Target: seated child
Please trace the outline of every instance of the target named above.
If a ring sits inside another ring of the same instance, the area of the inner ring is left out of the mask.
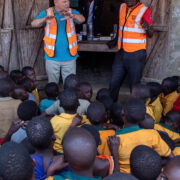
[[[178,134],[175,130],[180,126],[180,114],[178,112],[171,110],[173,111],[171,111],[167,113],[165,119],[164,117],[165,122],[164,123],[160,123],[156,124],[155,125],[154,129],[161,131],[166,132],[173,141],[178,140],[176,139],[180,139],[180,137],[179,132]]]
[[[136,85],[132,88],[132,91],[131,96],[135,98],[137,98],[143,100],[143,101],[146,105],[146,113],[152,116],[152,117],[155,121],[155,115],[152,107],[149,103],[150,97],[150,90],[148,86],[140,84]]]
[[[32,82],[32,80],[28,78],[24,78],[21,82],[21,84],[25,89],[28,93],[29,97],[28,96],[28,100],[31,100],[37,103],[35,98],[33,94],[32,95],[32,91],[36,89],[36,85],[35,84],[33,80]]]
[[[22,71],[23,76],[28,78],[32,80],[35,84],[36,86],[36,76],[35,72],[33,68],[29,66],[27,66],[23,68]],[[32,93],[36,100],[37,105],[39,106],[40,104],[40,100],[38,91],[37,86],[32,92]]]
[[[63,153],[62,144],[62,140],[64,136],[64,135],[69,128],[71,124],[74,117],[77,116],[77,111],[79,104],[78,98],[77,94],[74,89],[65,89],[60,95],[60,106],[64,108],[65,113],[61,113],[60,115],[56,115],[51,119],[51,123],[56,137],[56,140],[54,144],[54,150],[55,150],[60,153]],[[90,124],[89,120],[87,119],[85,115],[82,115],[82,123],[85,123]]]
[[[42,114],[45,115],[58,115],[64,112],[64,110],[60,105],[60,100],[58,97],[58,99],[53,105],[46,109],[44,113]],[[65,79],[64,86],[64,90],[67,89],[71,88],[75,90],[79,82],[79,80],[77,76],[78,75],[71,74]],[[78,107],[77,112],[78,114],[83,115],[87,113],[87,109],[90,104],[90,102],[86,100],[82,99],[79,99],[80,106]]]
[[[11,142],[7,142],[9,143],[5,143],[0,149],[0,172],[0,179],[5,180],[30,180],[34,179],[34,165],[33,161],[30,157],[28,152],[22,145]]]
[[[14,88],[14,84],[11,79],[5,78],[7,79],[0,79],[0,138],[4,138],[13,120],[17,120],[18,118],[17,111],[18,107],[21,102],[20,100],[13,99],[12,96]]]
[[[158,178],[157,180],[179,180],[180,178],[180,156],[178,156],[174,158],[169,161],[169,162],[163,170],[161,174]]]
[[[133,176],[129,174],[118,172],[117,172],[113,174],[104,178],[103,180],[139,180]]]
[[[21,126],[20,127],[17,131],[13,133],[11,137],[11,141],[18,143],[20,143],[27,137],[26,130],[26,126],[33,117],[37,116],[38,112],[38,108],[35,102],[29,100],[22,102],[19,106],[17,112],[19,119],[24,122],[25,125]]]
[[[93,170],[94,164],[96,157],[96,143],[94,139],[90,133],[85,130],[81,128],[71,128],[65,135],[63,139],[63,143],[64,157],[67,162],[68,162],[70,169],[70,171],[64,172],[59,176],[50,177],[46,180],[61,179],[59,180],[64,179],[73,180],[84,180],[86,179],[91,180],[95,179],[100,180],[102,179],[99,177],[93,177]],[[53,175],[52,173],[51,176]]]
[[[44,111],[55,103],[56,99],[59,94],[59,89],[57,84],[53,82],[52,83],[48,83],[45,87],[45,89],[44,89],[47,96],[47,99],[43,99],[40,104],[39,109],[40,107],[40,112],[44,112]]]
[[[120,127],[121,128],[123,128],[124,123],[122,117],[122,105],[119,103],[114,103],[112,106],[110,114],[111,120],[110,118],[110,123],[113,124],[114,124]]]
[[[96,99],[98,102],[100,100],[102,96],[106,96],[110,97],[111,95],[110,96],[110,92],[107,88],[103,88],[101,89],[97,92]]]
[[[48,118],[39,116],[34,118],[28,123],[27,128],[27,136],[29,141],[33,146],[35,149],[36,153],[30,156],[36,161],[35,172],[35,179],[38,180],[47,178],[47,174],[50,167],[54,159],[53,146],[55,139],[56,139],[54,135],[52,126]],[[65,162],[61,164],[61,168],[63,169],[67,167],[67,162],[66,164]],[[56,158],[62,158],[58,156],[57,156]],[[58,174],[61,173],[59,170]]]
[[[118,154],[120,170],[121,172],[130,173],[130,155],[132,151],[136,146],[140,145],[144,145],[148,146],[152,148],[157,152],[158,152],[160,156],[167,157],[172,156],[171,151],[167,144],[163,141],[157,131],[148,129],[149,130],[139,128],[138,124],[144,119],[146,111],[146,108],[143,101],[139,99],[133,98],[129,99],[123,108],[123,113],[124,113],[123,117],[124,123],[124,128],[116,131],[115,135],[119,137],[120,137],[120,144]],[[106,145],[105,150],[105,154],[110,155],[109,149]]]
[[[103,96],[99,99],[99,103],[100,101],[104,106],[106,110],[106,114],[107,118],[106,116],[107,122],[109,121],[111,117],[110,116],[111,109],[113,104],[113,99],[109,96]]]
[[[91,102],[91,99],[93,94],[93,90],[91,84],[87,82],[82,82],[78,84],[76,90],[77,88],[77,94],[78,92],[79,99],[84,99],[90,102]]]
[[[14,99],[18,99],[22,101],[28,100],[29,96],[28,92],[26,91],[24,87],[20,86],[16,87],[15,88],[12,96]]]
[[[106,113],[105,108],[103,104],[99,102],[93,102],[95,103],[91,103],[91,104],[88,108],[87,113],[87,117],[90,121],[93,126],[99,131],[101,140],[101,145],[98,146],[100,155],[104,154],[104,151],[105,145],[107,141],[107,137],[109,136],[113,136],[115,133],[115,131],[113,130],[108,130],[105,128],[104,127],[104,123],[106,123]]]
[[[22,79],[23,79],[23,75],[21,71],[19,70],[13,70],[12,72],[11,70],[10,77],[14,82],[16,85],[19,85]]]
[[[161,173],[162,163],[161,157],[159,155],[156,151],[151,148],[147,146],[142,145],[138,145],[140,146],[135,147],[132,152],[130,158],[130,160],[131,174],[135,176],[137,179],[142,180],[156,180],[160,174]]]
[[[93,127],[94,126],[88,125],[87,124],[80,127],[86,130],[92,135],[96,142],[97,151],[97,155],[95,161],[93,171],[94,176],[99,176],[103,178],[104,177],[113,173],[114,169],[114,162],[113,158],[115,157],[111,156],[103,155],[99,155],[99,152],[98,147],[101,143],[100,136],[99,132]],[[118,151],[118,148],[117,149]]]
[[[161,101],[164,111],[163,109],[163,114],[164,116],[170,111],[173,109],[173,106],[177,99],[178,99],[179,95],[177,92],[177,89],[178,85],[176,81],[174,81],[174,79],[170,77],[169,77],[165,79],[164,79],[162,83],[162,87],[163,93],[161,95]]]
[[[149,106],[151,106],[153,110],[155,118],[155,123],[156,123],[160,122],[162,115],[163,109],[160,99],[160,95],[162,92],[162,88],[160,84],[156,82],[149,82],[151,83],[147,83],[147,85],[150,89],[150,95],[151,93],[150,99]]]

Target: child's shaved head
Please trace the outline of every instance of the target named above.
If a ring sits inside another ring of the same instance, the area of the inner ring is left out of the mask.
[[[72,128],[66,133],[63,139],[63,147],[65,159],[68,161],[71,171],[73,171],[73,170],[77,172],[87,170],[89,170],[94,167],[93,166],[96,156],[96,143],[94,139],[91,134],[87,131],[81,128]]]
[[[161,158],[159,154],[156,151],[149,147],[148,146],[140,145],[141,146],[137,146],[132,152],[130,157],[130,161],[131,173],[140,180],[156,180],[159,175],[160,175],[161,171]]]
[[[11,142],[7,142],[9,143],[5,143],[0,149],[0,178],[2,178],[4,180],[31,180],[33,173],[34,168],[33,166],[33,162],[28,152],[24,147],[23,145],[18,144]]]
[[[145,119],[139,123],[140,128],[149,129],[154,129],[154,119],[148,114],[146,114],[145,117]]]

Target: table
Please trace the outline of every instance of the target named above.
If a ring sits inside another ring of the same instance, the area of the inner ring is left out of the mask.
[[[94,52],[114,52],[114,53],[118,51],[118,48],[117,47],[110,49],[109,48],[106,43],[109,41],[81,41],[79,42],[78,43],[78,47],[79,45],[78,51]]]

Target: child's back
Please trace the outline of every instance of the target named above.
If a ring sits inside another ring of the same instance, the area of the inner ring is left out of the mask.
[[[45,87],[44,89],[47,96],[47,98],[42,100],[39,107],[41,112],[43,112],[48,108],[54,104],[59,93],[59,89],[57,84],[55,83],[48,83]]]
[[[11,98],[12,93],[14,88],[14,86],[13,82],[9,79],[5,78],[7,79],[1,79],[0,82],[0,138],[3,138],[6,134],[13,120],[17,120],[18,119],[17,112],[18,107],[21,102],[22,101]]]
[[[78,97],[74,89],[67,89],[63,91],[60,96],[60,105],[64,108],[65,112],[55,116],[51,119],[51,123],[56,137],[56,140],[54,145],[54,149],[58,152],[63,153],[62,146],[62,140],[64,135],[69,128],[72,122],[72,121],[76,115],[77,109],[79,105]],[[89,120],[87,119],[85,115],[83,115],[82,118],[82,123],[85,123],[90,124]]]
[[[115,134],[116,136],[120,137],[119,156],[119,163],[121,172],[130,173],[130,155],[132,151],[136,146],[141,145],[145,145],[150,147],[157,151],[160,155],[161,156],[168,157],[171,153],[171,151],[168,146],[161,138],[157,131],[153,130],[148,130],[139,128],[138,123],[143,120],[145,115],[146,109],[144,104],[141,100],[135,99],[130,99],[126,104],[124,108],[124,113],[125,111],[124,118],[125,128],[123,129],[117,130]],[[106,145],[105,153],[109,155],[109,150],[107,146]]]

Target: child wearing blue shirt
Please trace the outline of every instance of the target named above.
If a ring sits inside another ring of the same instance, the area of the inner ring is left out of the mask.
[[[39,107],[40,108],[40,112],[43,112],[52,105],[54,104],[59,93],[59,89],[57,84],[53,82],[52,83],[48,83],[45,87],[45,89],[44,89],[47,96],[47,98],[42,100]]]

